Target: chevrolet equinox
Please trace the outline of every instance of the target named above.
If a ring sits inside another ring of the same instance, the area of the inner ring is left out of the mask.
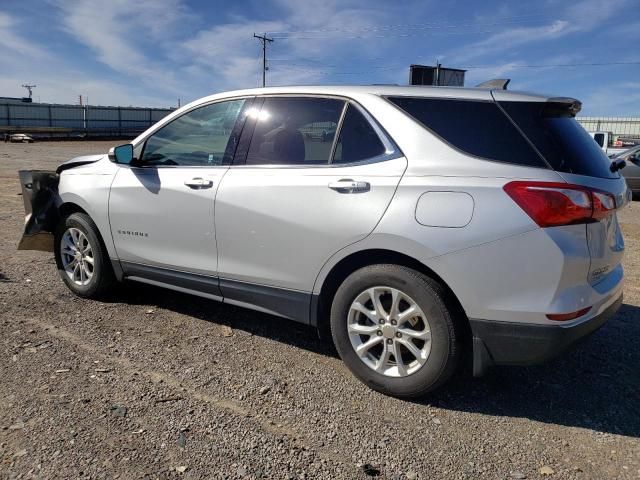
[[[622,303],[624,245],[616,213],[631,197],[617,167],[574,119],[582,104],[575,99],[483,88],[371,86],[269,87],[204,97],[173,112],[128,144],[115,147],[108,154],[78,157],[52,171],[20,171],[27,217],[19,248],[53,251],[62,280],[76,295],[96,299],[124,279],[151,284],[273,314],[330,331],[337,351],[353,374],[373,389],[399,397],[421,396],[445,383],[466,354],[477,376],[493,365],[529,365],[549,359],[600,327]]]

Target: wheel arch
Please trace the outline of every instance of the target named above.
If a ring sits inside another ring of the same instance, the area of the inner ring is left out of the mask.
[[[58,206],[59,221],[75,213],[81,213],[87,215],[92,221],[96,228],[97,234],[104,250],[110,258],[111,254],[109,250],[109,246],[105,240],[105,236],[101,230],[98,224],[89,212],[79,204],[72,201],[67,201]],[[111,259],[111,265],[116,276],[119,281],[123,279],[123,273],[119,261]]]
[[[351,253],[338,261],[323,278],[319,291],[313,295],[310,316],[311,324],[317,327],[322,337],[330,338],[330,334],[326,336],[329,329],[329,313],[334,296],[342,282],[353,272],[366,266],[377,264],[392,264],[401,265],[417,271],[431,278],[441,284],[445,290],[448,298],[456,310],[456,317],[462,319],[463,335],[464,340],[471,341],[471,331],[469,321],[460,301],[446,281],[432,269],[412,256],[395,251],[382,248],[371,248]]]
[[[59,215],[61,219],[69,216],[74,213],[83,213],[87,215],[91,218],[91,215],[82,207],[76,203],[69,201],[61,204],[58,208]]]

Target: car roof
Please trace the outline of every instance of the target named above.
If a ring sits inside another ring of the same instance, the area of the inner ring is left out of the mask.
[[[201,103],[213,100],[230,97],[261,95],[303,94],[314,95],[359,96],[363,95],[429,97],[454,98],[473,100],[492,100],[492,92],[499,93],[500,101],[530,101],[543,102],[555,97],[551,95],[543,95],[535,93],[475,88],[433,86],[368,85],[311,85],[305,86],[297,85],[290,86],[264,87],[223,92],[200,99],[193,103]]]

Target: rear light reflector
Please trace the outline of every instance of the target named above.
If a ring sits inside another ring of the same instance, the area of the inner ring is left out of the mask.
[[[615,211],[615,197],[609,193],[577,185],[553,182],[515,181],[507,184],[502,189],[541,227],[547,227],[588,223],[600,220]]]
[[[557,314],[547,314],[546,317],[551,320],[558,321],[566,321],[575,319],[580,317],[584,315],[590,311],[592,307],[588,307],[571,313]]]

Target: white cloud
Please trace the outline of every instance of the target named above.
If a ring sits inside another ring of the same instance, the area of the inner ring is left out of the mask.
[[[320,83],[333,69],[332,65],[339,59],[349,55],[359,56],[381,52],[372,42],[356,43],[341,32],[346,29],[353,31],[374,27],[378,22],[383,20],[381,10],[375,11],[366,2],[350,2],[346,6],[335,1],[315,2],[302,2],[291,0],[276,0],[276,6],[284,11],[277,21],[255,22],[238,16],[231,22],[200,31],[193,37],[183,42],[181,46],[193,56],[193,61],[210,69],[213,84],[222,89],[257,86],[261,77],[261,57],[260,42],[252,37],[253,33],[267,33],[275,38],[275,43],[268,43],[269,57],[275,59],[269,62],[268,83],[272,85]],[[320,40],[304,38],[307,31],[312,36],[320,34]]]
[[[583,107],[582,116],[602,116],[611,115],[614,111],[616,116],[638,116],[638,106],[640,103],[640,83],[636,82],[622,82],[604,86],[592,90],[582,99]]]
[[[190,58],[193,63],[200,66],[200,72],[207,72],[211,88],[228,89],[257,86],[257,76],[260,70],[258,40],[251,37],[253,34],[282,29],[285,25],[280,22],[252,22],[241,20],[230,23],[224,24],[205,30],[198,31],[193,37],[180,44],[179,48]]]
[[[112,0],[108,2],[96,0],[86,1],[61,1],[56,3],[62,14],[63,29],[79,42],[95,52],[96,58],[117,73],[127,75],[161,91],[177,93],[181,86],[173,69],[168,69],[160,62],[151,60],[144,50],[145,45],[155,49],[169,48],[175,32],[179,32],[184,21],[193,19],[179,0],[138,0],[134,2],[126,0]]]
[[[576,30],[571,26],[569,22],[561,20],[557,20],[547,25],[536,27],[520,27],[508,29],[499,33],[493,34],[483,40],[467,45],[460,47],[448,55],[457,62],[464,63],[484,57],[506,51],[526,44],[559,38]]]
[[[604,3],[600,0],[580,0],[569,4],[563,0],[556,0],[551,2],[548,9],[556,18],[541,26],[507,28],[499,32],[491,34],[487,38],[458,47],[449,52],[446,56],[457,62],[463,63],[489,56],[495,56],[499,54],[517,53],[524,47],[547,41],[554,40],[576,33],[583,33],[595,30],[613,17],[620,15],[633,0],[608,0]],[[551,63],[547,61],[543,63]]]
[[[20,26],[14,17],[5,12],[0,11],[0,61],[9,56],[21,55],[27,57],[23,60],[30,60],[42,58],[45,52],[36,44],[21,36],[16,32]]]

